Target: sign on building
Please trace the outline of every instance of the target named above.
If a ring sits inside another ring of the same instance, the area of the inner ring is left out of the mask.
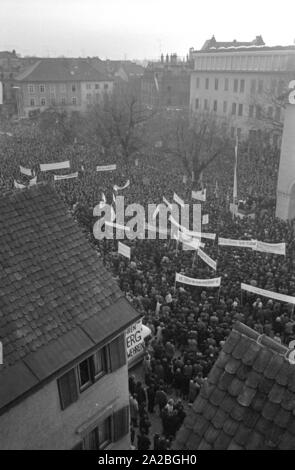
[[[138,320],[138,321],[130,326],[126,331],[126,344],[128,365],[136,362],[141,359],[144,353],[145,345],[144,339],[152,333],[149,328],[142,324],[142,320]]]

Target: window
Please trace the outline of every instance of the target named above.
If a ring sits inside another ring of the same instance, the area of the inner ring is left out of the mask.
[[[40,93],[45,93],[45,85],[43,84],[42,83],[39,87]]]
[[[236,103],[233,103],[232,106],[232,115],[235,115],[236,113]]]
[[[46,102],[45,98],[41,98],[41,106],[46,106]]]
[[[34,93],[35,91],[35,86],[33,84],[29,84],[28,86],[28,90],[30,94]]]
[[[218,90],[218,80],[219,79],[215,78],[215,90]]]
[[[199,107],[199,98],[196,98],[195,101],[195,109],[198,109]]]
[[[235,136],[235,128],[233,127],[231,127],[231,138],[234,138]]]
[[[35,106],[35,100],[36,99],[32,98],[30,100],[30,106],[33,106],[31,107]]]
[[[261,94],[262,94],[263,90],[263,80],[259,80],[258,83],[258,93]]]
[[[60,91],[63,93],[67,92],[66,91],[66,84],[62,84],[64,83],[60,84]]]
[[[55,94],[55,85],[54,84],[50,84],[50,92],[51,94]]]
[[[227,111],[227,101],[224,101],[223,104],[223,112],[226,113]]]
[[[253,79],[251,81],[250,89],[251,93],[255,93],[256,89],[256,81],[257,80]]]
[[[91,84],[89,83],[86,84],[86,89],[89,90],[91,89]]]
[[[73,83],[71,88],[73,93],[74,92],[75,94],[76,90],[76,85],[74,84]]]
[[[63,97],[61,99],[61,104],[64,105],[66,104],[66,99],[67,98]]]
[[[256,105],[256,117],[257,119],[261,119],[261,107],[260,105]]]
[[[77,98],[76,97],[72,97],[72,104],[75,105],[77,104]]]
[[[104,348],[95,353],[93,356],[93,368],[94,380],[96,380],[106,373],[107,367],[106,353],[106,349]]]
[[[238,92],[238,79],[234,79],[234,92]]]
[[[249,117],[252,118],[253,118],[254,114],[254,105],[249,105]]]
[[[200,86],[200,79],[198,76],[196,79],[196,88],[199,88]]]
[[[224,91],[228,91],[229,87],[229,79],[227,78],[225,78],[224,89]]]
[[[92,95],[89,93],[87,95],[86,93],[86,98],[88,102],[91,102]]]
[[[75,369],[72,369],[57,380],[60,398],[61,406],[62,410],[66,408],[78,399],[78,393],[77,386]]]
[[[106,83],[105,82],[104,87],[105,90],[108,89],[109,85]],[[170,89],[169,91],[171,91],[171,86]],[[169,87],[168,86],[168,88],[169,88]]]
[[[84,437],[83,442],[83,450],[101,450],[105,448],[111,441],[111,418],[109,417],[96,427],[90,433]]]
[[[208,103],[208,99],[204,99],[204,109],[207,110],[209,109]]]
[[[99,89],[99,84],[97,82],[95,85],[95,89]]]
[[[90,386],[92,382],[91,379],[90,359],[91,358],[88,358],[80,363],[78,367],[78,371],[79,385],[80,392],[83,391]]]
[[[237,128],[237,136],[239,140],[241,137],[241,128]]]
[[[240,91],[242,94],[245,90],[245,81],[246,80],[242,79],[240,81]]]
[[[96,102],[99,103],[100,99],[100,94],[98,93],[95,94],[96,98]]]
[[[238,115],[241,116],[243,115],[243,104],[239,104],[238,109]]]
[[[206,78],[205,83],[205,88],[208,89],[209,89],[209,78]]]
[[[213,111],[217,112],[217,100],[214,100],[213,107]]]

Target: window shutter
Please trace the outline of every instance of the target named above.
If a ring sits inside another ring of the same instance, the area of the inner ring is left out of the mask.
[[[110,371],[113,372],[121,367],[126,364],[125,337],[123,333],[109,344],[110,360]]]
[[[63,409],[67,408],[71,403],[75,402],[78,398],[77,382],[76,379],[75,369],[71,369],[71,370],[58,379],[58,386],[60,398],[61,406],[62,410]]]
[[[127,434],[128,434],[129,430],[129,406],[126,406],[115,412],[113,417],[114,423],[114,430],[113,441],[115,442],[117,441]]]

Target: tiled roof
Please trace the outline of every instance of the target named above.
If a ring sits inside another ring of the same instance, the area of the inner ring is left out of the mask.
[[[16,80],[27,82],[51,82],[68,81],[72,82],[77,81],[103,81],[110,80],[107,74],[102,71],[104,70],[98,70],[91,65],[91,59],[86,59],[54,58],[47,58],[43,59],[39,59],[38,61],[16,77]]]
[[[295,365],[291,365],[284,356],[288,349],[266,336],[259,337],[257,332],[238,322],[229,336],[215,364],[176,437],[174,449],[194,450],[209,449],[219,450],[246,449],[250,450],[295,449]]]
[[[0,338],[3,344],[4,364],[0,368],[0,408],[10,397],[5,395],[4,384],[14,383],[14,393],[16,393],[15,379],[8,375],[16,368],[21,368],[25,377],[33,370],[33,376],[29,378],[33,383],[37,377],[41,380],[53,373],[88,350],[103,342],[135,321],[139,316],[126,299],[104,266],[61,200],[49,185],[36,185],[36,186],[10,193],[0,199]],[[25,379],[18,387],[20,393],[26,385]]]

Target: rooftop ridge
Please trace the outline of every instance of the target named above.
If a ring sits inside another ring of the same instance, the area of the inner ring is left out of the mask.
[[[255,341],[259,344],[268,348],[282,355],[284,355],[289,351],[288,347],[281,344],[276,341],[268,336],[264,334],[260,334],[251,328],[241,322],[237,321],[233,326],[234,330],[251,339]]]

